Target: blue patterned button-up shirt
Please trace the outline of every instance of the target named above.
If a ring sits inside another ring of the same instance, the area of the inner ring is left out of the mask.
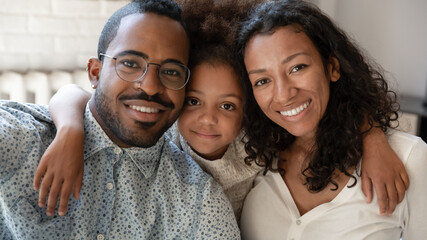
[[[165,137],[161,138],[156,145],[150,148],[120,148],[111,141],[103,131],[87,108],[85,115],[85,162],[83,187],[80,194],[80,200],[70,199],[67,216],[61,217],[57,216],[47,217],[44,209],[38,208],[38,192],[33,190],[32,180],[40,158],[48,146],[54,138],[56,130],[46,106],[0,101],[0,239],[163,239],[240,239],[240,234],[230,205],[220,186],[208,174],[204,173],[190,157],[181,151]]]

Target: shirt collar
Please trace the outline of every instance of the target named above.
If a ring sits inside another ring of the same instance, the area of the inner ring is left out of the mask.
[[[135,147],[123,149],[129,156],[138,168],[144,175],[147,178],[151,177],[151,176],[155,171],[159,163],[161,156],[162,151],[164,144],[165,138],[162,134],[162,136],[155,145],[149,148],[143,148]]]
[[[85,135],[84,158],[86,160],[99,151],[108,148],[119,148],[107,135],[96,120],[91,112],[88,103],[85,110],[84,124],[85,126]],[[165,140],[164,134],[157,142],[154,146],[147,148],[136,147],[126,148],[121,148],[130,158],[134,163],[139,170],[143,173],[146,178],[149,178],[154,172],[160,160],[161,155]]]

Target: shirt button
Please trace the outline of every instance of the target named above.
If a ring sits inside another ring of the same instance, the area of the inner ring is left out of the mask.
[[[106,184],[106,188],[109,190],[112,190],[114,186],[113,187],[113,183],[110,182]]]
[[[104,235],[102,234],[98,234],[97,236],[97,240],[104,240]]]
[[[119,148],[115,148],[114,151],[116,154],[119,154],[123,151]]]
[[[301,223],[301,220],[297,220],[296,223],[298,225],[302,224]]]

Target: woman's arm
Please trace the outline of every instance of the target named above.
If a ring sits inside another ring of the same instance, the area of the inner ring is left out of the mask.
[[[385,214],[389,215],[393,212],[397,204],[402,201],[406,190],[409,186],[409,177],[402,162],[390,146],[384,133],[384,132],[377,128],[373,127],[365,136],[363,140],[362,175],[362,190],[367,198],[367,202],[371,202],[373,194],[372,191],[372,185],[374,186],[378,199],[381,215]]]
[[[76,199],[78,199],[83,177],[83,156],[84,134],[84,117],[85,107],[91,95],[87,92],[75,85],[67,85],[59,90],[50,100],[49,107],[53,120],[57,128],[57,135],[42,157],[34,177],[34,189],[39,190],[39,206],[44,208],[46,201],[46,197],[49,193],[46,213],[49,216],[53,215],[56,205],[59,192],[61,192],[61,197],[58,212],[60,216],[64,215],[67,209],[68,201],[72,190]]]

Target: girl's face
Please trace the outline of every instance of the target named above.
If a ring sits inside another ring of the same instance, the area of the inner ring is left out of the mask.
[[[310,139],[314,138],[317,127],[326,109],[329,98],[329,87],[330,81],[336,81],[340,78],[338,61],[331,56],[332,64],[328,64],[326,73],[320,54],[305,33],[296,30],[296,26],[289,25],[284,27],[277,28],[273,34],[259,34],[252,37],[246,46],[244,59],[256,101],[268,118],[295,136]]]
[[[178,120],[178,125],[181,135],[186,139],[193,150],[201,156],[210,160],[214,160],[222,157],[229,145],[237,136],[241,129],[243,115],[244,93],[238,77],[233,69],[229,66],[225,64],[217,64],[214,66],[208,63],[201,63],[192,69],[192,73],[190,81],[186,91],[186,97],[183,110]]]

